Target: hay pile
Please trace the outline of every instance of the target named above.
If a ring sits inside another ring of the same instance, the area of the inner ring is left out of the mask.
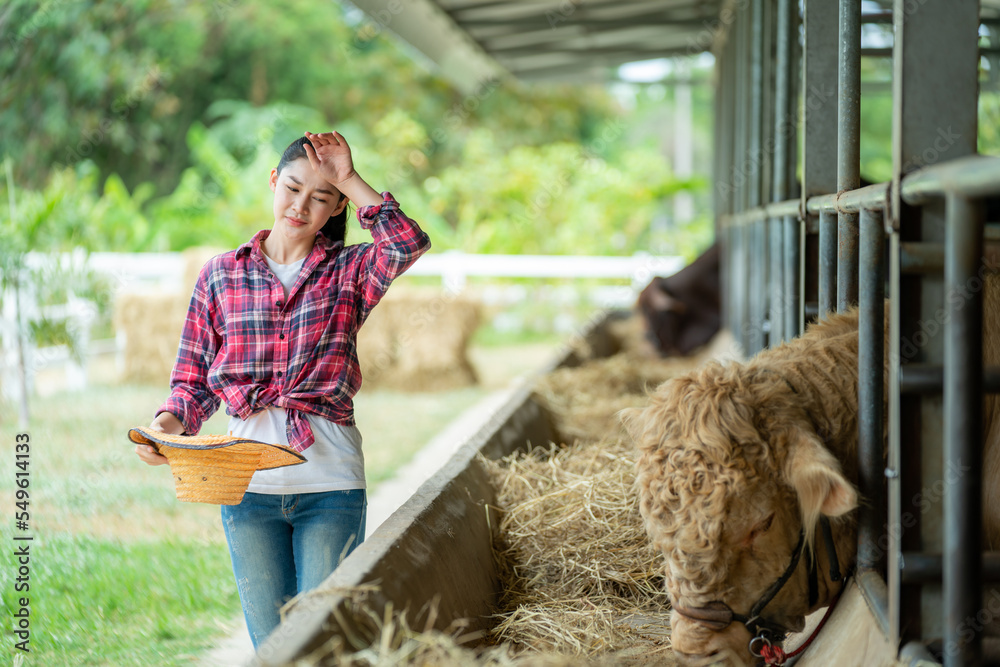
[[[117,337],[124,341],[123,358],[124,364],[121,370],[121,380],[130,383],[147,383],[166,386],[177,355],[178,345],[190,295],[184,296],[174,292],[148,290],[144,291],[120,292],[115,298],[113,321]]]
[[[621,409],[645,405],[648,394],[663,382],[691,368],[691,360],[651,359],[626,351],[606,358],[589,360],[576,367],[557,369],[541,379],[535,389],[535,397],[552,415],[555,426],[563,441],[569,444],[578,440],[599,440],[616,437],[619,432],[619,424],[616,415]]]
[[[521,656],[571,656],[599,665],[674,664],[669,641],[669,601],[662,584],[663,558],[651,545],[642,524],[634,482],[635,453],[631,441],[622,433],[617,413],[624,408],[644,406],[649,392],[665,381],[694,368],[710,358],[724,358],[739,354],[731,339],[722,335],[692,357],[663,359],[649,354],[635,316],[612,329],[623,351],[610,357],[586,360],[577,367],[559,368],[539,381],[535,396],[550,412],[561,441],[568,444],[537,449],[495,462],[484,461],[495,482],[502,517],[496,550],[505,592],[492,638],[525,652]]]
[[[207,247],[193,247],[182,252],[183,262],[180,292],[148,289],[121,292],[115,298],[113,323],[117,336],[124,341],[123,362],[120,379],[124,382],[149,383],[163,386],[167,385],[176,358],[181,331],[194,287],[201,269],[208,260],[226,250]]]
[[[365,386],[404,391],[436,391],[472,385],[478,381],[468,356],[469,341],[480,322],[480,306],[478,302],[440,289],[422,289],[394,286],[373,310],[359,331],[357,351]]]
[[[623,350],[609,357],[588,359],[578,366],[559,368],[540,379],[535,389],[535,398],[552,414],[554,425],[564,443],[618,438],[620,427],[616,414],[624,408],[645,406],[649,393],[662,383],[700,365],[709,359],[738,358],[740,351],[727,331],[717,335],[712,342],[690,357],[661,358],[658,354],[651,357],[643,342],[632,335],[637,316],[618,324],[623,337],[618,339]]]
[[[601,657],[611,664],[669,663],[669,602],[663,590],[661,557],[648,542],[638,511],[637,495],[632,491],[635,459],[630,447],[620,439],[583,442],[569,447],[540,449],[487,465],[498,485],[498,505],[504,510],[496,552],[505,590],[493,639],[511,643],[515,648],[593,658]]]
[[[537,448],[494,461],[481,458],[497,489],[497,504],[501,517],[494,548],[503,592],[492,632],[476,649],[459,646],[460,642],[476,643],[458,633],[413,632],[389,612],[376,623],[370,634],[352,648],[339,639],[318,658],[300,665],[466,665],[564,667],[570,666],[675,665],[669,634],[669,602],[662,581],[663,557],[651,546],[642,525],[634,483],[635,451],[621,432],[616,414],[621,408],[645,405],[648,391],[669,378],[688,371],[709,357],[723,357],[736,352],[728,338],[719,338],[694,358],[660,360],[630,347],[607,359],[589,359],[576,368],[560,368],[539,381],[535,394],[551,413],[563,444]]]

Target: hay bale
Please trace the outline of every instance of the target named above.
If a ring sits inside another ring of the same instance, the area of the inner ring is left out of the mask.
[[[115,298],[113,324],[117,335],[123,339],[121,381],[167,385],[176,358],[180,336],[190,299],[199,273],[208,260],[226,250],[212,247],[193,247],[183,251],[182,285],[180,291],[144,290],[121,292]]]
[[[113,323],[117,334],[124,338],[123,363],[121,378],[123,382],[149,383],[163,386],[169,383],[170,373],[176,358],[179,340],[188,305],[189,297],[174,292],[152,291],[119,292],[115,299]]]
[[[196,246],[182,250],[183,266],[182,273],[181,292],[188,296],[192,294],[201,270],[209,260],[218,255],[228,251],[228,249],[210,246]]]
[[[476,375],[468,356],[468,344],[480,321],[480,304],[476,301],[441,290],[394,287],[370,314],[358,334],[358,355],[365,386],[406,391],[436,391],[476,384]]]
[[[707,344],[688,357],[661,357],[658,353],[650,357],[642,340],[633,335],[638,317],[633,316],[617,324],[613,332],[621,346],[621,351],[611,356],[586,359],[577,366],[560,368],[540,379],[535,388],[535,398],[552,416],[554,426],[562,441],[571,443],[580,440],[616,438],[621,430],[616,414],[622,409],[647,405],[648,394],[664,382],[689,371],[710,359],[722,360],[740,358],[741,351],[728,331],[722,331]]]

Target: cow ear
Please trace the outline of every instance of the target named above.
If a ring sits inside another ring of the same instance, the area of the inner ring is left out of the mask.
[[[678,310],[683,304],[671,296],[666,292],[660,289],[658,285],[654,285],[654,289],[650,289],[648,293],[649,304],[654,311],[659,312],[665,312]]]
[[[785,476],[795,491],[799,500],[804,527],[810,537],[820,515],[835,517],[847,514],[858,506],[858,494],[852,484],[844,477],[840,463],[813,433],[795,429],[789,443],[789,451],[785,466]]]

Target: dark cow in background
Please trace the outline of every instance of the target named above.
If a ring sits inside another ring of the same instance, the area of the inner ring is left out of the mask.
[[[665,278],[657,277],[641,292],[637,304],[647,327],[647,336],[663,356],[685,356],[706,343],[719,331],[721,323],[719,258],[719,247],[717,242],[689,265],[677,273]]]

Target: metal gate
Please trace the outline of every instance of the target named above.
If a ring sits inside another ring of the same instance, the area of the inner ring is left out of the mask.
[[[980,3],[969,0],[895,0],[890,9],[862,14],[861,0],[739,0],[725,8],[720,19],[729,26],[725,40],[717,48],[715,203],[718,236],[723,245],[724,318],[749,355],[800,334],[809,318],[860,305],[859,400],[859,487],[866,501],[859,516],[858,579],[886,636],[908,661],[929,660],[957,667],[983,664],[982,623],[987,584],[1000,581],[1000,552],[983,553],[980,533],[982,476],[982,393],[1000,391],[1000,368],[983,368],[981,331],[983,274],[999,269],[984,251],[987,242],[1000,239],[1000,227],[985,223],[985,198],[1000,194],[1000,158],[977,156],[977,110],[980,56],[997,50],[979,47],[980,26],[997,36],[997,21],[980,17]],[[860,187],[861,57],[892,57],[892,181]],[[892,23],[893,48],[861,51],[863,23]],[[883,417],[888,416],[888,445],[884,446]],[[888,394],[888,415],[883,415],[883,390]],[[887,352],[888,387],[882,373]],[[889,317],[886,347],[883,323]]]

